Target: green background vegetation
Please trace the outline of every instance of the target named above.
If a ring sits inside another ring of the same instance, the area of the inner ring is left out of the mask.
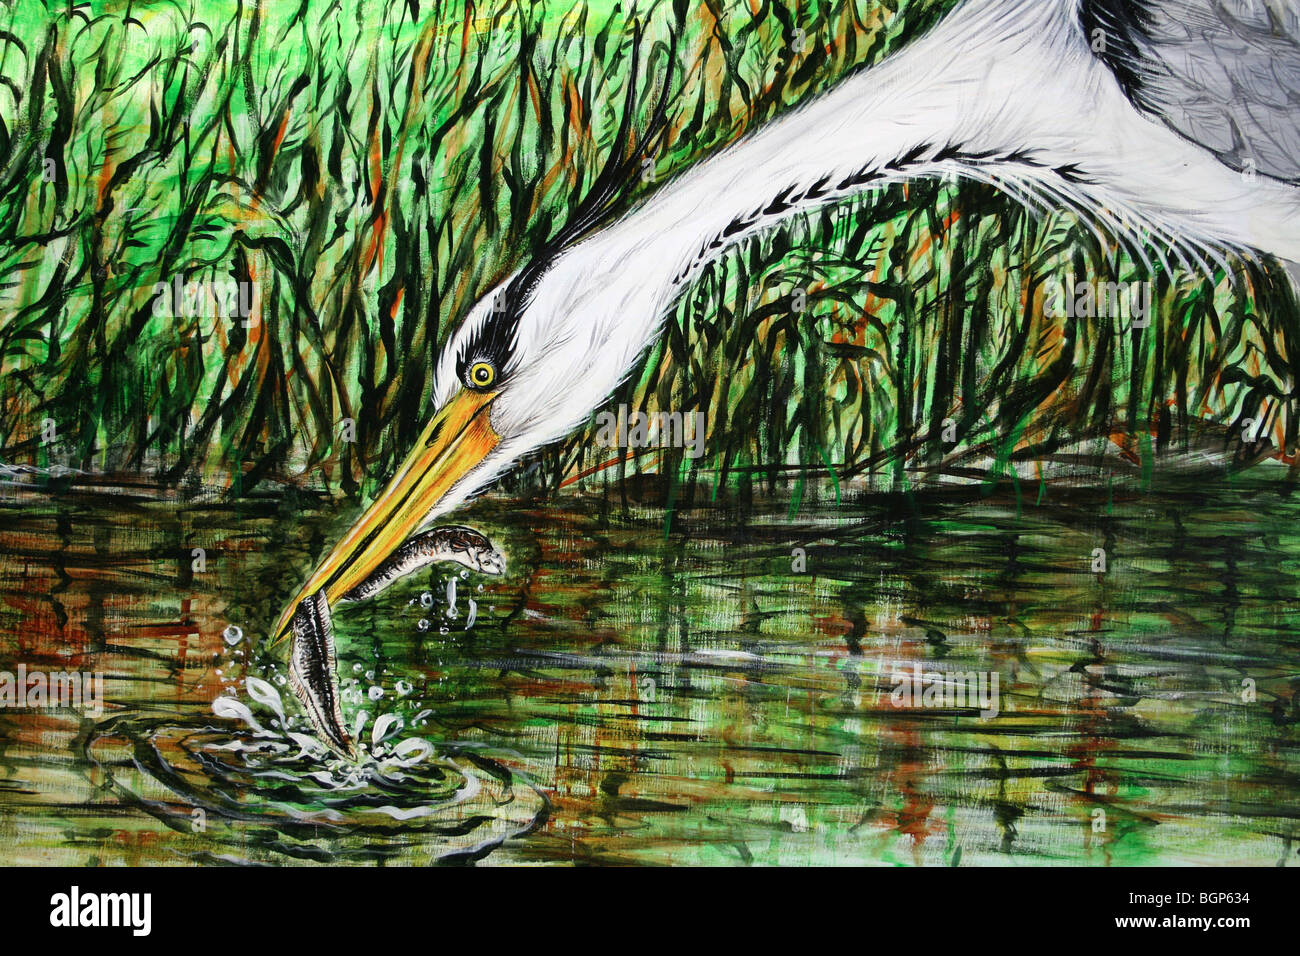
[[[673,121],[655,161],[656,188],[670,188],[673,174],[896,48],[940,17],[952,2],[642,2],[641,77],[629,77],[633,36],[627,7],[609,2],[460,4],[219,0],[61,4],[9,0],[0,21],[0,459],[225,485],[243,493],[271,480],[361,495],[382,483],[430,413],[431,368],[441,343],[468,307],[558,228],[612,153],[628,83],[637,82],[640,125],[667,73],[668,39],[678,38],[669,85]],[[1267,419],[1263,440],[1295,450],[1297,416],[1289,364],[1298,324],[1288,286],[1248,262],[1208,277],[1185,271],[1155,274],[1155,322],[1140,334],[1105,322],[1043,318],[1042,285],[1063,274],[1129,280],[1143,276],[1130,257],[1066,213],[1033,216],[985,185],[924,181],[882,189],[790,222],[721,256],[676,306],[666,334],[610,405],[705,411],[711,429],[706,454],[696,462],[656,450],[611,470],[590,429],[524,463],[506,483],[553,487],[576,477],[657,473],[701,480],[704,488],[830,476],[834,485],[868,473],[895,483],[907,467],[965,475],[998,474],[1012,458],[1040,460],[1081,439],[1114,436],[1133,459],[1206,441],[1236,457],[1253,454],[1234,437],[1245,418]],[[230,316],[154,316],[154,286],[175,280],[245,282],[256,290],[251,327]],[[944,418],[958,423],[956,447],[934,440]],[[356,422],[356,443],[340,441],[343,419]],[[54,422],[58,441],[42,442],[45,421]]]

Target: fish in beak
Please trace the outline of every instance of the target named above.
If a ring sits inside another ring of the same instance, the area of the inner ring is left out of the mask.
[[[281,614],[274,631],[274,644],[293,637],[290,665],[291,683],[318,731],[334,750],[352,757],[353,745],[342,724],[337,690],[330,608],[340,602],[371,596],[398,577],[438,560],[450,560],[490,574],[504,570],[504,559],[483,536],[468,528],[437,528],[416,537],[416,532],[447,493],[485,459],[500,442],[488,415],[496,392],[461,389],[434,415],[395,476],[317,568]]]

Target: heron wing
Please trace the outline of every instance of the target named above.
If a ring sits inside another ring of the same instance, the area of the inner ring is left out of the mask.
[[[1215,154],[1225,164],[1240,171],[1255,171],[1287,182],[1300,183],[1300,10],[1294,0],[1082,0],[1080,17],[1093,49],[1118,77],[1132,101],[1143,111],[1158,118],[1177,133]]]

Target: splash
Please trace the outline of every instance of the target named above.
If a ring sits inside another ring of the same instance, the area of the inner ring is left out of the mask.
[[[530,832],[549,815],[549,803],[539,790],[502,761],[473,746],[438,744],[420,735],[407,736],[408,722],[401,714],[358,712],[353,726],[359,758],[351,761],[337,756],[312,735],[295,728],[306,723],[286,713],[283,697],[271,682],[251,675],[244,682],[242,695],[224,694],[211,703],[211,721],[120,719],[108,722],[87,744],[86,753],[119,798],[174,825],[203,821],[194,839],[223,846],[222,860],[244,862],[284,855],[327,862],[404,858],[404,862],[444,862],[481,857],[509,838]],[[409,724],[421,726],[430,711],[424,709]]]

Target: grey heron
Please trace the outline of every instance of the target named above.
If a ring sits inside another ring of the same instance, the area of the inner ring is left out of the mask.
[[[451,555],[420,530],[458,507],[527,453],[568,434],[610,395],[659,333],[665,311],[705,265],[728,247],[803,210],[840,200],[874,186],[911,177],[961,176],[998,186],[1029,203],[1064,205],[1119,233],[1139,227],[1145,241],[1194,258],[1263,254],[1294,265],[1300,252],[1300,12],[1285,0],[964,0],[912,44],[712,155],[630,209],[624,199],[633,164],[611,161],[572,220],[526,264],[476,302],[446,343],[436,370],[433,415],[395,476],[303,585],[275,626],[276,639],[294,635],[294,684],[320,732],[337,750],[350,751],[334,688],[330,607],[433,560],[449,558],[480,568],[499,567],[488,545]],[[642,143],[664,132],[660,121]]]

